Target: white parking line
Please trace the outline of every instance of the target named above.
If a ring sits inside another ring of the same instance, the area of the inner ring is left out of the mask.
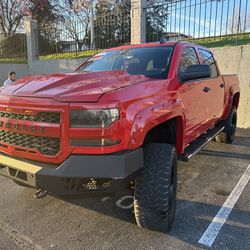
[[[250,165],[249,165],[239,181],[225,202],[222,207],[214,218],[213,220],[207,229],[202,236],[199,241],[199,243],[209,247],[211,247],[217,236],[220,230],[227,219],[229,215],[240,196],[250,179]]]
[[[110,198],[111,197],[105,197],[101,199],[102,201],[103,202],[104,202]]]
[[[133,201],[133,199],[134,197],[130,195],[128,195],[121,197],[118,201],[117,199],[116,206],[119,208],[123,209],[127,210],[125,209],[130,209],[134,206]],[[128,200],[126,199],[130,200],[130,203],[126,205],[121,204],[126,200]]]

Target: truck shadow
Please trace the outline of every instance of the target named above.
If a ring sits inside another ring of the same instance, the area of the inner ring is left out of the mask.
[[[244,160],[250,160],[250,137],[244,136],[236,136],[235,141],[229,146],[231,147],[229,151],[220,151],[219,147],[218,149],[217,147],[216,150],[211,150],[210,147],[206,147],[199,152],[199,155],[212,156],[216,157],[231,158],[239,159]],[[238,150],[238,146],[242,146],[242,148],[241,153],[235,152],[234,150],[235,146]],[[212,145],[210,142],[210,146]],[[214,143],[214,145],[216,144],[218,143]]]
[[[198,247],[203,247],[198,242],[200,238],[207,228],[216,214],[220,210],[220,206],[180,199],[177,202],[177,206],[175,222],[172,230],[167,237],[173,237]],[[214,249],[249,249],[250,221],[250,211],[244,211],[234,208],[222,229],[221,232],[217,238],[218,242],[222,240],[224,244],[223,247]],[[98,198],[75,200],[71,200],[72,203],[83,208],[93,210],[99,213],[124,221],[131,223],[131,231],[134,231],[136,234],[141,233],[153,240],[158,240],[164,236],[164,234],[141,229],[137,228],[133,212],[133,208],[129,209],[124,209],[117,207],[116,203],[121,197],[117,198],[110,198],[103,202],[103,201]],[[133,199],[124,203],[123,206],[126,207]],[[239,248],[239,242],[243,242],[241,247]],[[216,245],[215,241],[214,248]]]
[[[100,197],[88,198],[82,197],[84,198],[69,199],[65,199],[65,201],[69,202],[75,205],[82,207],[86,209],[92,210],[105,215],[109,216],[128,222],[135,224],[136,224],[134,217],[133,208],[133,196],[130,196],[132,195],[125,191],[124,192],[119,195],[120,196],[104,197]]]
[[[213,156],[227,158],[235,158],[239,159],[250,160],[250,151],[249,149],[249,154],[245,154],[230,152],[221,151],[217,151],[207,150],[204,149],[199,153],[200,155]]]

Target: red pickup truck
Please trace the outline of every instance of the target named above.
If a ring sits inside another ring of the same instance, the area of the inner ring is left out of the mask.
[[[124,46],[102,51],[86,61],[73,73],[42,75],[24,77],[12,85],[0,89],[0,174],[13,179],[16,183],[48,191],[49,193],[60,196],[82,194],[115,194],[121,187],[133,182],[135,218],[139,226],[165,232],[169,231],[173,223],[175,211],[177,176],[177,159],[186,161],[214,138],[219,142],[232,143],[235,136],[237,117],[237,110],[240,94],[239,84],[237,76],[222,76],[211,52],[206,48],[186,42],[162,42]]]

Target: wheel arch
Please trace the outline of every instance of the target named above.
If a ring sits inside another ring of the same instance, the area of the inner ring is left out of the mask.
[[[230,114],[232,107],[235,106],[237,110],[238,109],[240,97],[240,92],[236,92],[232,94],[230,95],[232,96],[228,97],[228,99],[227,104],[224,111],[222,118],[223,120],[227,119]]]
[[[241,93],[237,92],[233,95],[232,106],[235,106],[236,108],[237,109],[239,105],[240,95],[240,94]]]
[[[161,143],[167,143],[171,145],[175,146],[178,154],[182,153],[184,149],[184,120],[183,116],[179,115],[171,117],[170,117],[162,122],[154,126],[150,127],[150,129],[148,129],[144,135],[143,140],[143,145],[150,143],[156,142]]]

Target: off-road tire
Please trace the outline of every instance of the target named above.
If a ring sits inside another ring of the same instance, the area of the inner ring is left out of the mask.
[[[219,143],[223,143],[232,144],[235,139],[235,136],[237,124],[237,110],[235,106],[233,106],[230,113],[228,118],[225,122],[225,127],[223,131],[215,137],[215,140]]]
[[[175,215],[176,199],[177,173],[177,159],[176,150],[174,146],[167,144],[153,143],[145,145],[144,150],[144,168],[138,176],[135,182],[134,203],[134,209],[136,221],[139,227],[141,227],[156,231],[165,232],[169,232],[173,224]]]

